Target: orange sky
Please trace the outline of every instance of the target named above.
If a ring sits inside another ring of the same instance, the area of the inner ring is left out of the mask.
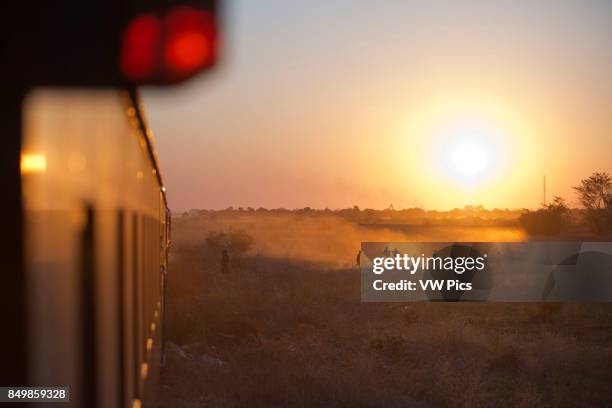
[[[612,3],[597,1],[544,1],[518,6],[512,1],[380,1],[303,2],[300,6],[279,0],[251,2],[245,0],[228,3],[223,60],[217,70],[173,91],[145,89],[144,95],[173,209],[243,207],[386,207],[392,203],[396,208],[417,206],[434,209],[447,209],[472,204],[503,208],[538,207],[542,196],[542,175],[547,174],[549,196],[562,195],[575,205],[571,187],[595,170],[611,171],[612,131]]]

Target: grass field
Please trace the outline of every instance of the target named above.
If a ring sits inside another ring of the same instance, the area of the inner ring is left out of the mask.
[[[491,231],[421,231],[419,237],[411,237],[409,232],[366,230],[354,225],[333,224],[334,220],[325,220],[325,228],[303,220],[242,220],[222,219],[208,222],[186,217],[175,222],[176,243],[172,257],[167,316],[168,364],[161,375],[160,406],[184,407],[287,406],[387,407],[562,406],[612,406],[612,304],[576,304],[360,303],[359,271],[349,266],[354,249],[362,238],[373,240],[370,234],[380,234],[380,240],[436,240],[439,235],[450,241],[495,234]],[[205,247],[204,238],[211,232],[240,227],[255,239],[250,250],[231,258],[230,274],[220,274],[219,255]],[[520,231],[500,231],[499,240],[521,237]]]

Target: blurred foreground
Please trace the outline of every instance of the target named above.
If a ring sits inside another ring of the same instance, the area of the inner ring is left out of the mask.
[[[401,227],[365,226],[333,216],[310,217],[306,214],[264,215],[212,214],[179,217],[174,224],[175,245],[171,262],[168,303],[168,364],[161,376],[160,407],[303,406],[400,407],[413,406],[608,406],[612,404],[612,304],[576,304],[360,303],[359,272],[353,265],[360,241],[522,240],[525,234],[513,227],[411,226]],[[221,248],[228,248],[230,255],[230,273],[221,274]]]

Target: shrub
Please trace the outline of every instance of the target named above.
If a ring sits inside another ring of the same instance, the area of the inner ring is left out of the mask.
[[[569,222],[568,217],[569,209],[566,204],[564,199],[560,197],[555,197],[552,204],[547,205],[543,208],[536,211],[530,211],[519,216],[519,224],[531,235],[555,235],[564,231],[567,227]]]
[[[233,254],[238,255],[242,255],[248,252],[252,248],[254,240],[246,231],[239,229],[231,229],[227,232],[214,232],[209,234],[206,238],[206,246],[209,251],[213,253],[218,253],[223,249],[227,249]]]

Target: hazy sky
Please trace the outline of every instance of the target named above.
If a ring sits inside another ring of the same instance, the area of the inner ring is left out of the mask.
[[[473,204],[504,208],[538,206],[542,198],[542,175],[547,174],[549,196],[562,195],[575,204],[571,187],[595,170],[612,171],[612,1],[474,1],[240,0],[226,2],[222,61],[218,68],[176,89],[143,90],[172,209],[241,207],[342,207],[353,206],[383,208],[388,206],[444,209]]]

